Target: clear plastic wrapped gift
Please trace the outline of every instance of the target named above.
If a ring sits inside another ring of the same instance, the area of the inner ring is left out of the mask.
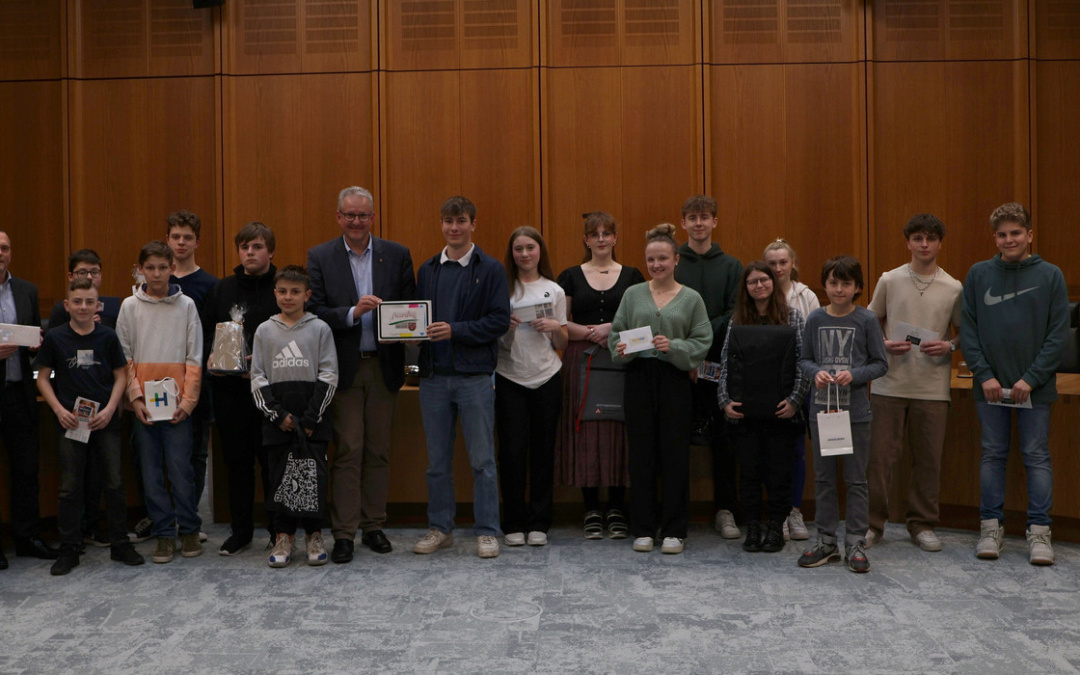
[[[230,311],[231,320],[216,324],[213,343],[207,366],[209,371],[221,373],[242,373],[248,371],[248,352],[243,331],[243,308],[235,305]]]

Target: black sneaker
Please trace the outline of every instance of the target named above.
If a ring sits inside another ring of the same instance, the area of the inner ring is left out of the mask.
[[[131,543],[141,543],[150,539],[153,526],[152,520],[148,517],[145,517],[137,523],[132,532],[129,532],[128,537]]]
[[[828,544],[820,541],[812,548],[804,552],[798,560],[798,566],[806,568],[812,568],[824,565],[831,562],[836,562],[840,561],[840,556],[836,544]]]
[[[103,548],[111,546],[111,542],[107,534],[99,529],[94,529],[85,533],[84,532],[83,543]]]
[[[129,542],[121,542],[111,546],[110,555],[111,560],[124,563],[125,565],[134,566],[141,565],[145,563],[144,557],[136,551],[133,545]]]
[[[50,574],[54,576],[60,576],[68,574],[73,568],[79,565],[79,554],[77,545],[67,544],[63,544],[59,552],[59,556],[50,569]]]
[[[762,531],[760,521],[754,520],[750,520],[747,525],[747,534],[742,546],[743,550],[749,552],[758,552],[762,550]]]
[[[232,556],[237,554],[251,543],[253,537],[249,536],[244,538],[232,533],[223,543],[219,549],[219,555],[226,556]]]
[[[761,551],[771,553],[781,551],[784,547],[784,540],[782,530],[782,525],[771,521],[767,526],[761,545]]]
[[[870,568],[869,563],[862,546],[856,545],[848,549],[845,557],[848,569],[853,572],[858,573],[864,573],[869,572]]]

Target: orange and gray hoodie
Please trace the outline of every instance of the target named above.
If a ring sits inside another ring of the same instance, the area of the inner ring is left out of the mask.
[[[144,286],[123,301],[118,315],[116,329],[127,362],[128,376],[126,399],[129,403],[143,396],[143,382],[171,377],[175,380],[179,389],[179,407],[190,415],[199,400],[201,381],[202,332],[197,309],[193,300],[182,293],[179,286],[170,284],[168,297],[154,298],[146,294]]]

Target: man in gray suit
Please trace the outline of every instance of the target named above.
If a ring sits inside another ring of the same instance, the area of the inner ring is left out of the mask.
[[[56,560],[59,551],[46,546],[40,538],[39,482],[39,452],[37,392],[28,348],[0,342],[0,431],[9,460],[11,519],[16,555]],[[8,234],[0,228],[0,323],[40,326],[38,290],[34,284],[12,276],[9,270],[12,246]],[[0,570],[9,564],[0,549]]]
[[[393,550],[382,529],[385,520],[389,473],[388,462],[392,418],[398,392],[404,381],[405,354],[403,344],[378,344],[375,308],[384,300],[409,300],[415,295],[415,278],[409,249],[399,244],[372,236],[376,217],[371,192],[356,186],[340,191],[336,216],[342,235],[309,250],[307,264],[312,293],[308,308],[333,329],[339,365],[339,385],[331,406],[335,448],[330,477],[330,521],[335,541],[330,560],[338,564],[352,561],[356,530],[362,529],[362,543],[380,554]]]

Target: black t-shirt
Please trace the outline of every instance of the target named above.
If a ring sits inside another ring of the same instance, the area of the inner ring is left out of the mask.
[[[126,362],[117,334],[112,329],[97,323],[89,335],[81,335],[75,332],[68,323],[46,333],[37,357],[38,366],[51,368],[54,373],[53,388],[60,403],[68,410],[73,410],[75,399],[80,396],[98,402],[102,408],[108,403],[114,384],[113,370],[124,366]],[[120,415],[115,413],[109,425],[110,430],[120,425]]]
[[[580,266],[574,266],[563,271],[558,280],[567,297],[572,299],[570,305],[572,321],[582,325],[594,325],[611,322],[618,308],[624,293],[629,287],[645,281],[641,272],[633,267],[623,264],[618,278],[613,287],[605,291],[599,291],[589,285]]]

